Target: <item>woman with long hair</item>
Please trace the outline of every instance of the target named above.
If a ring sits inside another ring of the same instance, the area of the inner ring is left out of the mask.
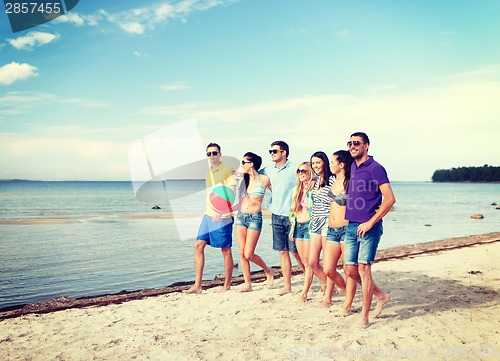
[[[304,266],[304,287],[298,299],[304,303],[307,299],[307,294],[310,288],[312,282],[313,274],[312,270],[308,263],[310,235],[309,229],[313,202],[312,204],[311,182],[314,182],[314,174],[309,162],[302,162],[298,167],[296,171],[297,183],[293,191],[290,215],[291,227],[289,238],[295,242],[297,250]]]
[[[345,293],[346,297],[344,308],[337,314],[342,315],[348,315],[351,311],[351,306],[353,297],[356,290],[356,283],[352,278],[347,278],[347,283],[337,270],[338,261],[341,255],[343,262],[344,248],[344,238],[348,221],[345,220],[345,214],[350,176],[351,165],[354,160],[349,152],[345,150],[340,150],[333,153],[330,163],[331,172],[335,175],[335,180],[333,184],[329,195],[332,201],[330,207],[330,212],[328,220],[328,230],[326,238],[326,243],[323,250],[323,269],[326,276],[328,277],[327,288],[323,302],[324,305],[331,305],[331,299],[335,283]]]
[[[252,291],[250,268],[250,261],[263,268],[267,278],[268,286],[272,287],[274,280],[274,276],[273,272],[260,257],[254,253],[262,228],[262,204],[266,188],[270,188],[270,180],[268,176],[257,173],[262,163],[262,158],[256,154],[248,152],[244,154],[241,167],[244,180],[244,190],[241,195],[240,206],[235,223],[238,242],[240,253],[240,264],[242,269],[245,285],[239,290],[242,292],[248,292]]]
[[[313,204],[311,216],[310,238],[309,253],[308,261],[311,268],[322,284],[322,289],[325,289],[327,285],[327,278],[320,264],[320,254],[326,242],[326,237],[328,229],[328,219],[330,211],[330,199],[328,195],[334,182],[334,177],[330,170],[328,156],[323,151],[317,151],[311,156],[310,161],[312,168],[317,177],[312,190],[312,194]]]

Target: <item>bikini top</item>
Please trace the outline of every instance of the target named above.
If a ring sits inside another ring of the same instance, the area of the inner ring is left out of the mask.
[[[254,187],[252,191],[253,192],[248,193],[248,188],[246,195],[248,196],[263,197],[265,193],[265,190],[260,180],[260,175],[258,175],[258,182]]]
[[[308,210],[308,206],[307,201],[304,200],[300,202],[300,207],[305,210]]]
[[[329,195],[332,199],[335,202],[339,205],[342,206],[346,206],[347,202],[347,194],[345,193],[340,193],[335,195],[330,191]]]

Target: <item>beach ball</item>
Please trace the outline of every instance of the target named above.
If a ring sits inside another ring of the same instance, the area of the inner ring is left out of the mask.
[[[222,213],[227,213],[232,211],[231,207],[235,200],[235,193],[232,188],[224,185],[217,185],[210,191],[209,198],[211,204],[213,208]]]

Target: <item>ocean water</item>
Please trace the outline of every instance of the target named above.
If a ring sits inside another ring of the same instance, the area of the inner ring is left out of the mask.
[[[195,213],[204,207],[203,189],[204,181],[170,181],[166,186],[168,192],[153,204],[137,201],[131,182],[72,182],[0,181],[0,309],[63,296],[79,297],[161,287],[177,282],[194,280],[193,246],[200,217]],[[384,233],[379,249],[448,238],[500,231],[500,212],[491,203],[500,203],[500,184],[463,184],[394,182],[392,186],[397,200],[395,207],[384,219]],[[269,265],[279,266],[278,253],[272,250],[270,219],[265,219],[262,233],[256,251]],[[216,274],[223,273],[223,260],[219,250],[206,247],[204,279],[213,279]],[[193,217],[190,226],[192,237],[181,237],[173,214]],[[233,257],[237,264],[239,256],[237,242],[233,241]],[[471,214],[484,214],[483,220],[470,219]],[[182,199],[182,207],[172,207],[176,199]],[[234,276],[241,273],[240,269],[234,269]],[[263,204],[269,204],[268,193]],[[162,209],[151,209],[157,203]],[[252,270],[259,269],[252,264]]]

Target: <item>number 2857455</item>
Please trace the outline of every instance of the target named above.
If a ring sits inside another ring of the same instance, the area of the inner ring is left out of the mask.
[[[6,2],[6,14],[34,14],[38,13],[49,14],[53,13],[58,14],[62,12],[62,10],[59,3],[43,2],[39,3],[35,2],[18,2],[14,3]]]

